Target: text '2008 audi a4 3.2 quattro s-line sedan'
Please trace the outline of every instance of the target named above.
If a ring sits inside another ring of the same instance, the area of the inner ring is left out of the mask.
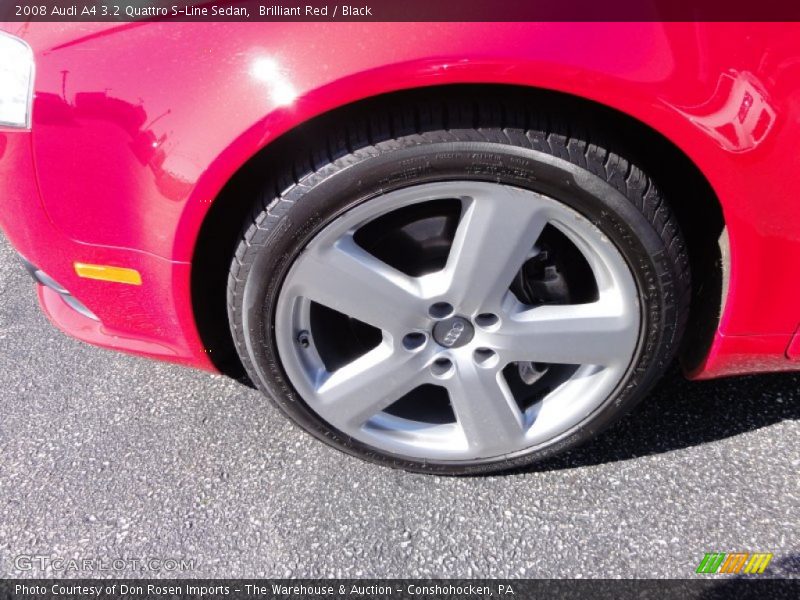
[[[89,343],[209,370],[243,373],[296,424],[335,448],[379,463],[424,472],[479,473],[525,465],[589,439],[632,408],[678,356],[687,376],[695,379],[800,368],[800,150],[800,36],[795,25],[706,23],[438,23],[148,23],[5,23],[0,42],[0,225],[37,283],[40,305],[57,327]]]

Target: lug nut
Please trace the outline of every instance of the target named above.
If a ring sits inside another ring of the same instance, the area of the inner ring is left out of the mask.
[[[431,366],[431,371],[433,375],[439,378],[445,378],[452,374],[453,370],[454,370],[452,361],[447,358],[437,358]]]
[[[415,350],[422,347],[427,341],[427,337],[424,333],[418,332],[412,332],[406,335],[405,335],[402,342],[405,349],[411,351]]]
[[[497,353],[493,350],[489,348],[485,348],[477,348],[473,353],[473,358],[478,366],[488,368],[496,365],[499,360]]]
[[[450,304],[446,302],[437,302],[432,305],[429,309],[429,315],[436,319],[443,319],[452,315],[454,311],[454,307]]]
[[[475,324],[484,329],[493,327],[499,323],[499,317],[492,313],[480,313],[475,319]]]

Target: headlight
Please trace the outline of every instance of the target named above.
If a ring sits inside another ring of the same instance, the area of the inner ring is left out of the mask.
[[[34,68],[33,53],[27,43],[13,36],[0,32],[0,126],[6,126],[18,128],[26,128],[30,127],[32,91]]]

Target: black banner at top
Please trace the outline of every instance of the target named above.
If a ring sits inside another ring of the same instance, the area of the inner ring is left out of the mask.
[[[800,2],[794,0],[638,0],[354,0],[344,3],[333,0],[214,0],[4,0],[0,0],[0,21],[66,22],[71,21],[92,21],[125,22],[146,20],[201,21],[307,21],[396,22],[453,21],[466,22],[565,21],[800,21]]]

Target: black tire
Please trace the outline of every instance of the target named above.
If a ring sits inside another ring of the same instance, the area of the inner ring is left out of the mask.
[[[295,423],[329,445],[356,456],[388,466],[422,472],[458,474],[493,472],[527,465],[592,438],[634,406],[665,371],[677,351],[688,313],[690,285],[689,261],[678,223],[653,180],[604,133],[581,133],[574,117],[568,122],[526,106],[500,106],[488,101],[465,106],[440,101],[412,107],[385,107],[337,128],[306,160],[299,161],[279,180],[265,186],[233,259],[228,282],[228,309],[232,334],[243,364],[255,384]],[[640,296],[642,327],[635,357],[621,383],[602,405],[577,426],[546,443],[514,455],[473,462],[430,462],[382,453],[328,426],[307,406],[286,377],[277,351],[273,320],[275,305],[285,274],[304,245],[334,217],[382,192],[414,184],[457,178],[499,182],[533,190],[563,202],[587,217],[613,241],[633,272]]]

